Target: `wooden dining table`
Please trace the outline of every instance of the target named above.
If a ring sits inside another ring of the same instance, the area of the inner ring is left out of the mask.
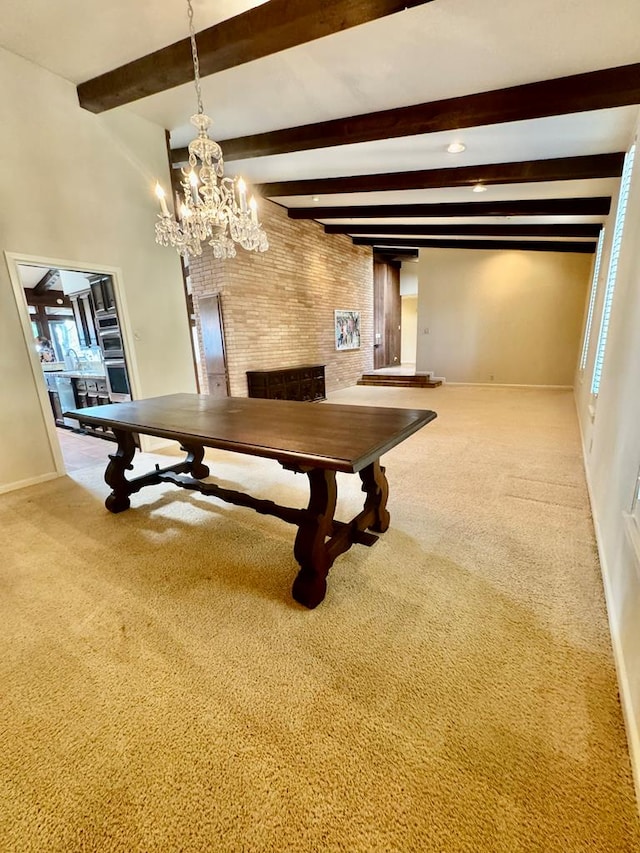
[[[217,398],[195,394],[174,394],[165,396],[85,408],[64,413],[66,417],[77,419],[80,423],[110,428],[117,442],[117,451],[110,455],[104,478],[112,490],[104,503],[111,513],[119,513],[130,508],[130,496],[147,486],[168,483],[274,516],[298,527],[293,551],[300,568],[292,588],[293,599],[312,609],[325,598],[327,575],[336,558],[356,543],[370,547],[388,527],[390,519],[386,506],[390,489],[380,457],[437,417],[431,410],[300,402],[242,397]],[[309,502],[305,509],[287,507],[221,486],[209,479],[209,468],[203,461],[206,447],[276,460],[285,469],[307,475],[309,483]],[[131,478],[126,476],[136,452],[139,433],[178,442],[186,456],[181,462]],[[336,471],[360,475],[364,496],[363,509],[348,522],[334,519],[337,497]]]

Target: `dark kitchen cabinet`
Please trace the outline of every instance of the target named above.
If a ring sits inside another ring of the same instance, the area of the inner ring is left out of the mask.
[[[247,372],[248,396],[254,397],[300,401],[315,401],[325,399],[325,365],[304,365],[296,367]]]
[[[94,379],[75,377],[72,381],[78,409],[108,404],[110,400],[106,379]],[[96,436],[111,438],[112,434],[110,428],[103,426],[96,426],[80,421],[78,425],[83,431]]]
[[[90,299],[89,291],[84,291],[70,295],[79,342],[81,346],[85,347],[96,346],[98,343],[97,334],[94,321],[94,315]]]
[[[107,312],[116,310],[115,293],[111,276],[105,275],[90,276],[90,280],[91,297],[95,313]]]

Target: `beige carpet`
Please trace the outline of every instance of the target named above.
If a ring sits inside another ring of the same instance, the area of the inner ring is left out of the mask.
[[[464,851],[625,853],[640,850],[640,837],[571,393],[559,391],[447,387],[431,390],[353,388],[333,396],[338,401],[434,408],[440,417],[384,458],[390,483],[391,528],[372,549],[355,545],[331,570],[327,599],[311,612],[291,601],[293,526],[166,485],[132,496],[133,510],[116,517],[106,512],[102,466],[1,497],[2,563],[0,570],[0,850],[22,853],[221,851]],[[295,506],[306,502],[307,481],[271,463],[212,451],[210,458],[220,482]],[[340,475],[342,518],[357,513],[362,498],[357,477]]]

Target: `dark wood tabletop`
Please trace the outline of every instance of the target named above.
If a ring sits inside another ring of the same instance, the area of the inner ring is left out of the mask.
[[[149,399],[84,408],[64,414],[86,423],[106,426],[122,431],[142,433],[188,443],[223,449],[300,465],[353,473],[361,470],[435,418],[437,414],[430,410],[284,401],[242,397],[218,398],[195,394],[174,394]]]

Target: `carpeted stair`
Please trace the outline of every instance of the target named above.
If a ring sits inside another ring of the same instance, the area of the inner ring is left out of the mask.
[[[442,380],[435,378],[429,374],[413,375],[368,373],[370,374],[364,374],[357,384],[367,386],[380,386],[406,388],[434,388],[442,385]]]

